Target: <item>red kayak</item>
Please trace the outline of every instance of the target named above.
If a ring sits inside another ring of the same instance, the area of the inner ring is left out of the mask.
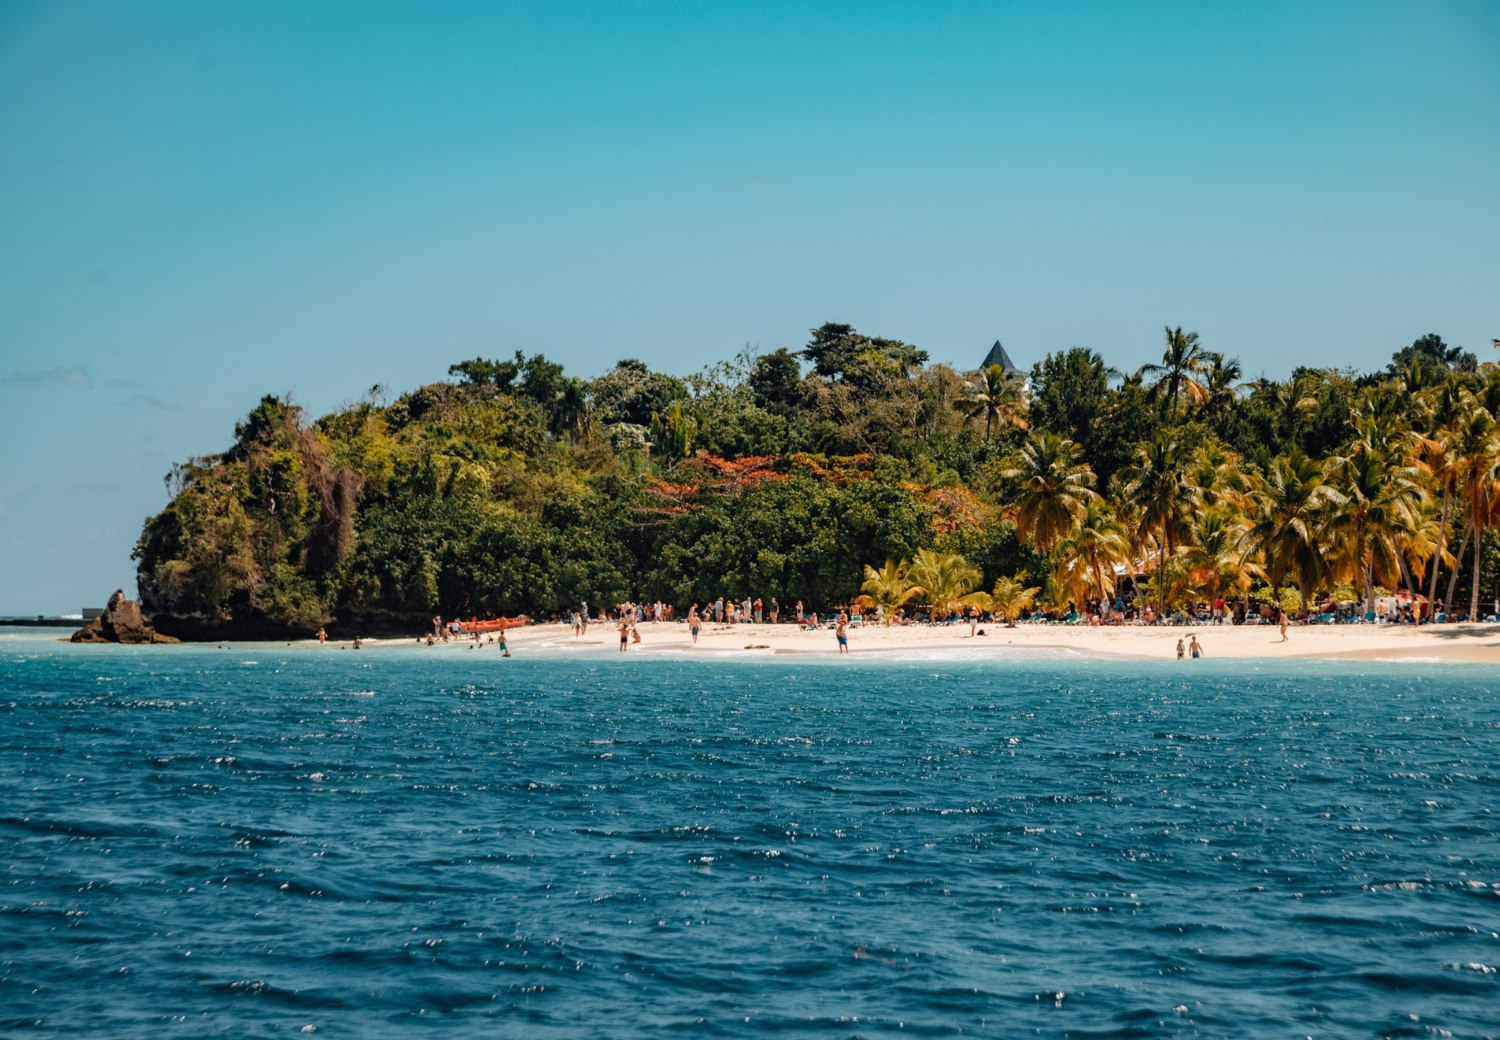
[[[511,627],[517,627],[526,624],[527,619],[524,615],[513,618],[505,618],[484,620],[472,619],[466,622],[462,621],[456,622],[460,630],[470,633],[479,633],[505,630]]]

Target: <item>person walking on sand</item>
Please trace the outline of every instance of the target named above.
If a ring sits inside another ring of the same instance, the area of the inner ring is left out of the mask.
[[[1280,641],[1284,642],[1288,641],[1288,619],[1284,608],[1279,615],[1278,626],[1281,637]]]
[[[1191,634],[1188,648],[1192,658],[1197,659],[1203,657],[1203,649],[1197,638],[1196,634]]]
[[[505,629],[501,629],[498,634],[498,647],[502,653],[502,657],[509,658],[511,655],[508,646]]]
[[[695,601],[691,606],[689,611],[688,618],[689,629],[693,644],[697,644],[699,635],[701,628],[701,620],[698,613],[698,606]]]
[[[841,656],[849,654],[847,631],[847,623],[844,617],[840,614],[836,629],[836,636],[838,647],[838,652]]]
[[[1177,659],[1182,660],[1185,656],[1185,644],[1183,639],[1179,638],[1176,645],[1176,653]]]

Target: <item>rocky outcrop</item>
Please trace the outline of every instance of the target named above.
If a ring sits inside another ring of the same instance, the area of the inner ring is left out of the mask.
[[[70,641],[84,643],[123,643],[127,644],[176,643],[180,641],[176,638],[158,633],[152,626],[149,619],[143,614],[138,603],[126,598],[122,590],[116,590],[110,598],[103,613],[73,634]]]

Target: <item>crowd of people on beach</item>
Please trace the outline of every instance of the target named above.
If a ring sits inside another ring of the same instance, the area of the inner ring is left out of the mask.
[[[1401,590],[1377,600],[1379,610],[1373,614],[1362,611],[1362,605],[1338,604],[1329,599],[1304,612],[1290,614],[1265,601],[1246,596],[1234,599],[1217,596],[1194,611],[1176,607],[1159,615],[1146,597],[1091,599],[1080,607],[1070,602],[1061,613],[1027,609],[1017,616],[1021,622],[1102,625],[1228,625],[1261,624],[1278,626],[1282,643],[1288,641],[1288,626],[1294,623],[1338,623],[1356,620],[1415,625],[1457,619],[1444,615],[1441,600],[1429,606],[1427,598]],[[971,636],[986,634],[980,625],[1003,619],[971,605],[940,613],[899,607],[889,614],[878,604],[866,614],[857,604],[835,607],[829,614],[806,610],[801,599],[784,609],[778,598],[720,596],[706,603],[692,602],[684,618],[694,646],[706,625],[720,626],[797,624],[799,631],[833,630],[839,654],[849,653],[848,632],[851,627],[968,624]],[[649,603],[625,602],[592,610],[586,600],[564,617],[553,614],[549,621],[571,625],[575,637],[586,636],[590,623],[617,631],[621,654],[642,642],[641,625],[650,622],[673,622],[679,620],[675,605],[658,600]],[[425,638],[426,644],[466,642],[472,649],[495,645],[504,657],[511,656],[503,623],[447,620],[435,615]],[[1196,632],[1176,641],[1178,658],[1205,656]],[[529,618],[511,619],[510,624],[529,623]]]

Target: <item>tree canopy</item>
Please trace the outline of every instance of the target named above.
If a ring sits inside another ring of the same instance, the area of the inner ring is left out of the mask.
[[[387,405],[374,395],[312,421],[291,401],[267,395],[237,424],[227,451],[182,462],[169,476],[170,503],[146,522],[135,551],[142,601],[158,614],[297,631],[322,624],[420,626],[432,616],[565,612],[581,604],[660,599],[678,606],[746,593],[827,608],[855,602],[948,611],[1017,598],[1021,573],[1039,575],[1034,598],[1056,610],[1126,595],[1163,611],[1264,585],[1272,597],[1291,586],[1306,603],[1351,586],[1363,600],[1397,584],[1477,610],[1496,595],[1496,518],[1500,511],[1500,369],[1430,334],[1396,350],[1376,374],[1299,367],[1285,379],[1242,382],[1238,362],[1168,324],[1162,362],[1122,377],[1095,351],[1077,346],[1044,355],[1024,383],[998,370],[954,371],[911,344],[827,322],[805,343],[673,375],[626,358],[595,379],[581,379],[537,353],[453,363],[450,380],[412,389]]]

